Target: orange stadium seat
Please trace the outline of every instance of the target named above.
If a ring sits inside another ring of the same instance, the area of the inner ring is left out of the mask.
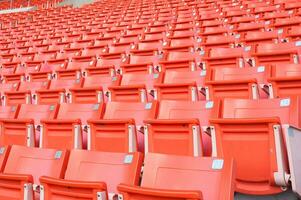
[[[60,198],[61,200],[65,200],[74,198],[95,199],[112,199],[117,197],[117,188],[118,184],[123,183],[133,185],[138,185],[139,183],[140,173],[144,156],[140,153],[118,153],[77,150],[71,150],[70,157],[66,171],[65,176],[61,177],[54,177],[44,176],[40,178],[41,185],[43,193],[44,200],[50,200],[54,198]]]
[[[213,139],[213,156],[221,156],[225,158],[235,158],[237,166],[236,191],[247,194],[258,195],[263,195],[276,194],[282,192],[281,187],[286,186],[292,181],[293,188],[296,188],[295,183],[295,173],[296,173],[294,160],[297,147],[293,141],[297,140],[289,133],[296,127],[300,127],[300,119],[299,115],[300,99],[298,98],[283,99],[255,100],[229,99],[225,100],[223,104],[222,118],[209,120],[213,125],[211,128],[211,134]],[[289,170],[293,175],[293,179],[290,180]]]
[[[106,151],[115,152],[134,152],[138,150],[143,151],[144,144],[143,131],[143,120],[156,118],[158,106],[158,102],[155,101],[151,103],[129,102],[108,102],[106,108],[104,115],[103,120],[90,120],[88,121],[90,128],[90,136],[88,136],[88,144],[87,146],[88,150]]]
[[[233,160],[226,160],[218,158],[200,157],[193,157],[169,155],[148,153],[145,158],[144,167],[142,178],[141,187],[122,183],[118,188],[121,199],[128,200],[162,200],[160,199],[173,200],[175,199],[180,200],[201,199],[208,200],[210,199],[215,200],[219,199],[230,200],[234,199],[234,191],[235,187],[234,182],[236,172],[236,168]]]
[[[87,124],[88,119],[101,119],[103,115],[104,109],[104,104],[61,104],[56,118],[51,120],[42,120],[42,130],[40,134],[40,147],[47,148],[81,149],[86,145],[87,139],[84,134]]]
[[[46,175],[55,178],[63,178],[64,172],[66,168],[68,156],[68,152],[63,150],[49,149],[33,148],[18,146],[12,146],[9,153],[4,169],[0,175],[0,180],[1,184],[0,189],[1,192],[0,197],[2,199],[39,199],[39,187],[35,187],[40,184],[39,178],[44,175]],[[1,157],[4,155],[2,153]]]
[[[153,120],[146,120],[145,122],[147,125],[144,132],[146,140],[145,147],[145,151],[149,152],[171,154],[195,156],[211,155],[211,139],[206,132],[209,125],[209,119],[218,117],[219,115],[220,106],[221,106],[219,101],[199,101],[195,102],[183,101],[165,101],[161,101],[161,103],[157,119]]]
[[[267,81],[271,74],[271,68],[268,66],[261,66],[259,67],[233,68],[214,68],[209,72],[208,79],[206,82],[207,87],[206,90],[207,90],[206,94],[210,94],[209,95],[208,99],[221,98],[247,98],[252,99],[267,98],[270,91],[265,87],[269,85]]]

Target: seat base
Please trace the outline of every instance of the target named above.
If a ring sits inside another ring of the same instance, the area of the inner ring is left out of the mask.
[[[299,200],[298,196],[291,190],[288,190],[286,191],[276,195],[268,195],[264,196],[252,195],[248,195],[237,193],[236,192],[234,200],[285,200]]]

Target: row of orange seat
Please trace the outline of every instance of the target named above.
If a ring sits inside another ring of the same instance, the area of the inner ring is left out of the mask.
[[[126,73],[122,75],[116,74],[113,67],[96,67],[86,68],[87,76],[85,78],[69,79],[67,77],[61,77],[60,71],[57,72],[59,79],[48,80],[50,73],[38,73],[34,75],[42,81],[26,81],[18,82],[19,74],[10,75],[11,81],[0,84],[2,105],[12,105],[26,103],[32,104],[69,103],[96,103],[112,101],[150,102],[154,100],[182,100],[191,101],[220,99],[233,97],[237,98],[258,99],[284,97],[300,95],[299,85],[301,69],[300,64],[280,64],[273,66],[266,66],[242,68],[214,68],[207,73],[204,71],[182,71],[168,70],[165,72],[151,74],[143,73]],[[78,70],[70,70],[68,75],[72,74]],[[124,65],[125,69],[132,66]],[[108,74],[115,74],[111,76]]]
[[[0,180],[1,184],[0,189],[1,193],[0,198],[5,199],[9,199],[13,196],[18,199],[43,199],[47,200],[58,199],[96,199],[100,200],[113,199],[123,199],[127,200],[138,199],[190,199],[223,199],[228,200],[233,199],[234,191],[235,166],[232,160],[225,160],[217,158],[188,157],[182,156],[157,154],[149,153],[145,157],[140,153],[117,153],[76,150],[67,151],[63,150],[30,148],[19,146],[1,147],[0,163],[1,169]],[[143,163],[144,165],[141,185],[139,181]],[[190,190],[184,191],[183,186]],[[179,174],[177,170],[185,172]],[[161,168],[166,168],[162,172]]]
[[[159,106],[156,102],[150,103],[133,103],[111,102],[106,105],[105,112],[103,104],[79,104],[43,105],[29,105],[25,104],[18,107],[7,107],[3,109],[1,115],[9,119],[1,119],[1,145],[14,145],[35,146],[35,135],[39,135],[36,140],[40,147],[59,149],[81,149],[84,143],[89,150],[104,152],[132,153],[144,148],[147,157],[153,153],[166,154],[166,157],[178,162],[176,158],[188,159],[191,163],[198,162],[193,160],[207,160],[209,164],[213,162],[212,167],[223,166],[223,162],[216,158],[199,158],[203,156],[210,156],[222,158],[231,165],[231,159],[234,158],[237,166],[235,178],[235,191],[248,194],[273,194],[281,192],[284,187],[288,187],[290,181],[294,190],[299,193],[298,180],[298,160],[300,156],[298,152],[300,119],[300,98],[293,98],[257,100],[237,99],[225,99],[222,104],[218,101],[208,102],[162,101]],[[184,173],[183,178],[179,170],[174,173],[166,171],[166,173],[175,177],[181,176],[180,180],[182,189],[197,189],[189,184],[200,186],[201,181],[187,178],[195,173]],[[210,192],[210,195],[220,195],[224,189],[218,188],[219,192],[210,187],[204,193]],[[141,189],[137,188],[119,187],[124,191],[131,193]],[[153,171],[157,161],[153,161],[150,175],[165,173]],[[204,165],[192,165],[186,163],[181,167],[204,167]],[[210,183],[215,179],[210,174],[206,174]],[[62,182],[53,182],[63,187],[70,187]],[[170,182],[165,182],[162,187],[168,190]],[[232,188],[233,181],[222,187]],[[190,156],[186,158],[168,156],[167,155]],[[229,173],[232,174],[231,169],[226,176],[229,182]],[[90,172],[85,167],[82,172]],[[65,191],[65,193],[76,194],[76,190],[72,193]],[[142,190],[147,195],[149,190]],[[98,177],[91,174],[87,177]],[[51,181],[46,183],[53,186]],[[168,165],[163,158],[163,163]]]

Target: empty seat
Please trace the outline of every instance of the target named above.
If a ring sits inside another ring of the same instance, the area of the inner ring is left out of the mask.
[[[154,85],[157,83],[161,83],[162,81],[162,74],[141,74],[137,75],[136,73],[126,73],[128,74],[124,74],[121,81],[120,86],[113,86],[109,87],[109,100],[112,101],[143,102],[147,102],[152,100],[153,98],[153,93]]]
[[[6,105],[27,104],[35,103],[36,99],[36,92],[37,90],[48,89],[49,85],[49,81],[46,81],[42,82],[21,82],[19,86],[18,91],[9,91],[5,92],[3,97]]]
[[[16,117],[13,119],[2,119],[0,123],[1,123],[1,145],[11,145],[15,144],[33,147],[37,146],[39,139],[39,131],[38,124],[39,126],[42,119],[54,119],[56,116],[58,107],[55,105],[37,105],[23,104],[18,108],[13,109],[15,110],[17,109]]]
[[[131,54],[128,59],[129,59],[128,64],[123,64],[120,66],[122,74],[123,73],[153,73],[154,69],[154,66],[157,66],[160,59],[160,56],[156,55],[139,55]]]
[[[294,127],[300,127],[300,99],[296,98],[257,100],[226,99],[223,104],[222,119],[213,119],[209,121],[212,124],[211,131],[212,138],[216,138],[213,142],[213,156],[222,156],[226,158],[235,158],[237,166],[236,191],[241,193],[257,195],[263,195],[274,194],[282,192],[282,188],[289,186],[289,181],[291,181],[293,190],[300,193],[300,189],[296,183],[295,175],[300,172],[296,168],[296,162],[300,157],[297,152],[299,142],[296,141],[298,135],[294,134],[290,136],[290,132],[299,133]]]
[[[195,71],[199,70],[199,66],[198,65],[200,62],[200,55],[198,55],[198,52],[189,52],[175,51],[171,51],[164,54],[163,59],[163,60],[159,62],[159,71],[163,71],[164,72],[168,70],[187,71]]]
[[[198,101],[194,102],[184,101],[167,101],[161,101],[157,119],[155,120],[146,120],[147,128],[144,132],[147,141],[145,145],[145,151],[148,152],[195,156],[200,156],[204,155],[209,156],[211,155],[211,139],[207,132],[207,128],[209,125],[209,119],[214,118],[219,116],[220,105],[220,101]]]
[[[56,119],[52,120],[42,120],[42,130],[40,134],[40,147],[47,148],[81,149],[85,145],[87,139],[84,131],[86,128],[88,119],[101,119],[104,111],[104,104],[67,104],[65,103],[60,105],[60,107]]]
[[[253,62],[253,66],[254,64],[258,66],[260,65],[279,64],[283,63],[286,64],[293,63],[298,64],[300,61],[299,54],[300,46],[298,41],[296,42],[283,43],[273,44],[272,43],[266,44],[261,44],[257,45],[251,55],[254,59]]]
[[[66,171],[65,176],[56,178],[54,177],[44,176],[40,178],[43,194],[45,200],[50,200],[54,198],[58,198],[62,200],[75,198],[88,199],[112,199],[117,197],[117,184],[124,183],[131,185],[138,185],[139,183],[140,173],[143,161],[143,155],[139,153],[115,153],[79,150],[71,150],[70,157]]]
[[[234,184],[236,168],[233,160],[225,160],[220,158],[192,157],[147,153],[144,164],[144,169],[142,177],[141,188],[134,185],[124,184],[119,185],[118,189],[120,193],[120,198],[127,200],[159,200],[163,199],[168,200],[186,200],[193,199],[216,200],[220,199],[227,200],[234,199],[234,194],[235,186]]]
[[[62,103],[67,101],[70,96],[69,89],[71,88],[82,87],[83,81],[83,79],[69,80],[62,79],[64,80],[62,80],[56,79],[52,80],[51,81],[48,89],[42,90],[38,90],[36,91],[37,95],[37,103],[41,104],[45,104]]]
[[[93,75],[95,76],[90,76],[85,78],[84,80],[83,87],[81,88],[70,88],[71,95],[70,102],[75,103],[99,103],[105,100],[105,97],[107,97],[108,88],[113,86],[117,86],[120,85],[121,80],[121,76],[112,76],[114,77],[109,76],[97,75]]]
[[[251,31],[253,32],[248,32],[242,36],[244,37],[241,38],[241,42],[245,44],[246,45],[254,45],[262,43],[278,43],[278,40],[281,36],[281,32],[277,31],[268,31],[264,32],[260,31]]]
[[[204,68],[223,67],[247,67],[250,65],[246,62],[246,58],[248,58],[248,51],[247,51],[243,48],[211,48],[206,51],[206,53],[202,59],[203,63],[202,67]]]
[[[79,78],[82,76],[85,69],[86,68],[90,67],[94,67],[96,64],[96,60],[90,57],[75,57],[77,58],[72,58],[72,60],[68,62],[66,69],[60,70],[56,70],[56,72],[57,78],[62,79],[66,79]]]
[[[20,107],[18,106],[1,106],[0,109],[0,119],[13,119],[17,117]]]
[[[90,129],[90,142],[88,139],[88,150],[108,151],[113,152],[134,152],[138,150],[143,151],[144,144],[143,131],[143,120],[156,118],[157,115],[158,103],[155,101],[151,103],[129,102],[108,102],[106,108],[103,120],[89,120]]]
[[[207,86],[206,90],[207,90],[206,94],[210,94],[208,99],[221,98],[247,98],[251,99],[266,98],[270,92],[268,88],[268,79],[271,75],[271,68],[268,66],[262,66],[258,67],[234,68],[212,68],[207,78],[206,84]]]
[[[40,185],[39,178],[44,175],[49,176],[55,178],[63,178],[64,172],[66,168],[68,156],[67,152],[62,150],[50,149],[33,148],[18,146],[12,146],[10,150],[8,158],[5,167],[3,171],[0,175],[0,180],[1,184],[0,189],[1,192],[0,197],[2,199],[24,199],[28,198],[35,199],[39,199],[39,191],[36,189],[40,188],[33,185]]]
[[[272,95],[274,96],[272,97],[279,97],[296,96],[294,95],[300,96],[301,94],[301,84],[300,86],[301,81],[300,77],[301,73],[301,64],[278,64],[272,67],[272,73],[271,78],[267,79],[272,85],[273,91]]]

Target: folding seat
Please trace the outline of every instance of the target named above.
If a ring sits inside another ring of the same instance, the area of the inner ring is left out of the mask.
[[[71,103],[99,103],[105,100],[106,95],[107,97],[108,88],[112,86],[116,86],[120,85],[121,77],[119,76],[112,76],[114,77],[107,75],[109,76],[99,75],[95,75],[86,77],[84,80],[82,88],[70,88],[71,95],[70,100]]]
[[[247,23],[240,23],[233,27],[233,31],[238,33],[239,34],[243,35],[244,34],[251,31],[265,31],[267,27],[270,24],[266,24],[265,22],[251,22]]]
[[[135,153],[117,153],[93,151],[75,150],[71,150],[70,157],[64,178],[56,178],[44,176],[40,178],[43,200],[49,200],[54,198],[67,199],[77,198],[94,199],[112,199],[117,197],[117,184],[124,183],[131,185],[138,185],[139,183],[140,173],[143,161],[143,154],[137,152]]]
[[[162,100],[175,100],[196,101],[199,99],[205,99],[206,94],[203,91],[206,73],[202,71],[166,71],[162,83],[155,84],[155,91],[154,95],[155,99]]]
[[[61,79],[63,80],[58,79],[54,79],[50,81],[50,83],[49,88],[44,90],[36,90],[37,98],[37,103],[40,104],[45,104],[62,103],[67,101],[70,97],[70,93],[69,89],[71,88],[82,87],[83,81],[83,79],[69,79],[71,80],[65,79]]]
[[[163,199],[168,200],[183,200],[194,199],[215,200],[220,199],[229,200],[234,199],[234,193],[235,187],[234,183],[236,175],[236,168],[233,160],[231,159],[214,158],[206,157],[195,157],[171,155],[148,153],[145,157],[143,174],[142,177],[141,187],[122,183],[118,186],[119,196],[120,199],[129,200],[159,200]]]
[[[109,92],[108,96],[110,101],[128,101],[145,102],[149,101],[153,98],[153,94],[154,84],[157,83],[161,83],[162,79],[162,75],[158,74],[140,73],[136,71],[125,68],[129,73],[127,73],[123,74],[120,86],[113,86],[109,87]],[[124,66],[127,67],[129,66]]]
[[[83,39],[86,40],[95,40],[95,39],[100,37],[102,36],[102,32],[100,31],[92,30],[91,32],[87,32],[83,35]]]
[[[116,43],[130,43],[134,44],[132,43],[137,43],[139,39],[139,35],[137,34],[132,35],[132,34],[130,35],[123,35],[118,39],[117,39]]]
[[[140,39],[145,40],[163,40],[167,37],[166,36],[167,29],[165,25],[161,28],[163,30],[156,30],[157,29],[159,28],[157,28],[151,27],[150,30],[146,31],[141,37],[143,37]],[[153,29],[154,29],[155,29],[154,31]]]
[[[166,42],[162,44],[164,45],[164,46],[163,50],[168,51],[195,51],[193,50],[198,49],[199,46],[193,35],[184,35],[180,36],[170,36],[168,37]]]
[[[284,2],[284,9],[287,10],[295,10],[295,11],[300,8],[301,8],[301,3],[297,1],[293,1],[289,2]]]
[[[228,23],[234,26],[235,27],[239,26],[238,25],[238,24],[243,23],[248,23],[255,22],[256,20],[255,16],[250,16],[246,15],[248,16],[234,17],[230,20],[229,21]]]
[[[285,36],[286,40],[291,41],[296,41],[301,40],[301,31],[299,26],[293,26],[289,28],[285,34]]]
[[[219,117],[219,112],[221,104],[219,100],[211,101],[181,101],[161,100],[160,107],[157,119],[153,120],[146,120],[143,122],[147,125],[144,130],[145,140],[145,152],[183,155],[192,156],[211,156],[211,137],[208,135],[209,119]]]
[[[8,91],[4,92],[2,99],[3,103],[3,105],[9,105],[24,104],[28,104],[35,103],[36,99],[36,96],[35,91],[38,90],[44,89],[48,89],[49,85],[49,81],[44,81],[42,82],[20,82],[19,86],[17,91]]]
[[[248,49],[239,47],[237,48],[213,48],[205,50],[205,54],[202,58],[202,68],[207,69],[218,67],[235,67],[233,68],[240,67],[246,67],[250,65],[246,61],[249,56],[249,54]]]
[[[79,49],[77,48],[83,49],[89,46],[93,45],[94,41],[93,40],[85,39],[80,39],[82,40],[78,40],[73,43],[70,44],[70,48],[73,49]]]
[[[221,47],[225,48],[230,47],[235,47],[235,45],[237,42],[237,36],[208,36],[201,39],[201,43],[198,45],[205,49],[210,48]]]
[[[101,45],[97,46],[90,46],[86,47],[83,51],[82,49],[80,56],[84,56],[88,57],[99,58],[102,53],[106,52],[108,47],[106,45],[102,46]]]
[[[270,99],[258,100],[228,99],[223,102],[222,118],[209,120],[212,125],[211,130],[211,135],[213,139],[213,156],[224,157],[225,159],[234,158],[237,165],[236,192],[254,195],[268,195],[280,193],[286,188],[292,186],[292,190],[300,194],[300,188],[296,175],[300,173],[300,168],[296,167],[296,163],[300,158],[298,151],[299,145],[297,141],[299,139],[300,115],[300,99],[296,97],[294,98]]]
[[[62,103],[58,111],[57,115],[55,119],[45,120],[41,120],[42,125],[40,135],[40,148],[48,148],[81,149],[86,146],[87,138],[88,137],[85,133],[87,129],[87,123],[88,119],[101,119],[103,115],[104,111],[104,104],[82,104]]]
[[[299,55],[300,49],[299,41],[296,42],[282,43],[275,44],[271,43],[260,44],[256,45],[251,54],[252,58],[252,61],[253,65],[257,65],[276,64],[284,63],[288,64],[290,63],[294,63],[298,64],[300,61]]]
[[[32,146],[30,147],[38,146],[40,136],[39,136],[41,125],[41,119],[53,119],[57,116],[58,106],[56,105],[39,105],[27,104],[23,104],[20,106],[14,107],[14,110],[18,109],[15,115],[15,118],[11,119],[1,119],[1,137],[2,145],[10,145],[14,144]]]
[[[134,53],[136,55],[146,55],[144,56],[151,55],[157,55],[161,54],[161,53],[163,49],[163,42],[159,40],[141,40],[133,47],[135,48],[131,50],[130,53]]]
[[[199,35],[202,37],[217,35],[225,35],[230,31],[227,28],[223,27],[204,27],[202,28],[201,29]]]
[[[245,33],[240,40],[243,44],[248,45],[254,45],[264,43],[278,43],[280,38],[281,38],[281,31],[268,31],[264,32],[260,31],[252,31]]]
[[[272,84],[272,88],[273,90],[272,94],[275,98],[279,97],[296,96],[294,95],[300,96],[301,94],[300,80],[301,69],[301,65],[299,64],[276,64],[276,65],[272,67],[272,73],[271,77],[267,80]]]
[[[25,147],[19,146],[12,146],[9,152],[6,164],[3,171],[0,175],[0,180],[1,184],[0,191],[1,191],[0,198],[9,200],[16,199],[39,199],[39,186],[40,182],[39,179],[42,175],[49,176],[55,178],[63,178],[63,176],[67,166],[68,152],[63,150],[50,149],[32,148]]]
[[[130,54],[127,59],[128,63],[120,65],[121,71],[121,73],[153,73],[155,65],[157,67],[160,59],[160,56],[156,55],[140,55],[138,52],[138,55],[134,54]]]
[[[25,76],[23,75],[15,75],[15,73],[16,69],[22,64],[19,62],[12,62],[8,63],[2,63],[1,74],[1,76],[2,80],[6,83],[14,83],[19,82],[25,80]]]
[[[84,72],[85,68],[91,67],[95,67],[96,63],[95,59],[85,56],[82,57],[80,56],[76,57],[73,57],[67,64],[67,65],[66,69],[58,70],[56,70],[56,77],[60,79],[65,79],[80,78],[80,77],[85,75]]]
[[[19,114],[20,106],[18,105],[16,106],[0,106],[0,120],[3,119],[13,119],[17,118],[18,112]],[[0,164],[1,162],[1,157],[0,159]]]
[[[96,67],[105,67],[112,66],[118,69],[119,69],[122,64],[127,64],[129,60],[128,59],[124,53],[118,53],[114,54],[108,53],[106,54],[100,54],[100,59],[98,59],[97,58]]]
[[[198,52],[194,52],[174,51],[168,51],[170,52],[166,52],[163,56],[163,59],[159,63],[158,71],[163,71],[163,72],[168,70],[185,71],[197,71],[200,63],[200,59],[201,57]]]
[[[211,69],[207,77],[206,85],[207,85],[206,89],[207,99],[224,98],[247,98],[252,99],[267,98],[269,94],[271,89],[268,85],[267,79],[271,77],[271,68],[268,66],[262,66],[258,67],[236,68],[215,68]]]
[[[144,151],[144,139],[143,135],[144,131],[143,126],[143,120],[150,119],[155,119],[157,114],[158,106],[158,102],[154,101],[150,103],[134,102],[108,102],[106,106],[106,110],[102,120],[88,120],[89,127],[88,132],[88,142],[87,149],[91,150],[115,152],[129,152]]]
[[[289,28],[293,26],[300,26],[301,24],[301,16],[296,16],[298,17],[292,17],[281,19],[283,18],[277,19],[276,19],[274,24],[272,25],[277,29],[285,29]]]
[[[111,36],[109,37],[100,37],[96,39],[95,40],[93,47],[94,46],[107,46],[112,44],[115,39],[115,37]]]

